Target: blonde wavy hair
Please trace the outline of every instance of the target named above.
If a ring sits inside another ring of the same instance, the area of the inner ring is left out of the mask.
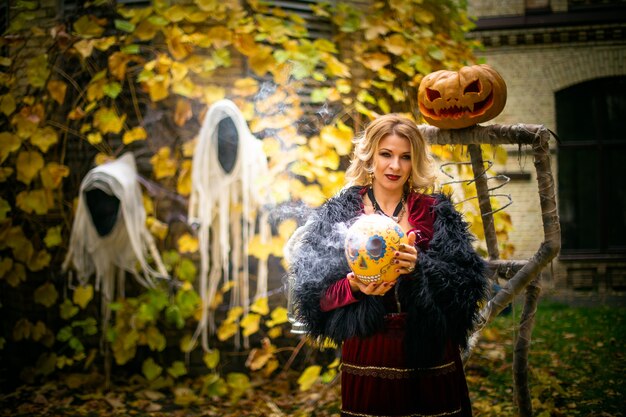
[[[410,179],[411,184],[406,184],[407,188],[423,192],[434,187],[435,178],[434,169],[434,160],[430,154],[427,143],[419,131],[415,122],[404,116],[397,114],[388,114],[379,117],[370,123],[362,135],[353,140],[355,145],[352,160],[345,174],[347,186],[359,185],[364,186],[370,184],[370,176],[374,169],[374,156],[379,146],[380,141],[387,136],[394,134],[407,139],[410,145],[412,167]]]

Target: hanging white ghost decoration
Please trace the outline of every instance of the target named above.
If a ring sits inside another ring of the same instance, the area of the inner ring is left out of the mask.
[[[259,233],[262,241],[269,242],[268,211],[262,211],[263,205],[271,203],[268,190],[269,174],[266,157],[260,141],[252,135],[242,114],[233,102],[225,99],[214,103],[209,109],[204,120],[194,154],[192,169],[192,186],[188,217],[190,224],[197,226],[201,261],[200,276],[200,292],[204,307],[198,327],[194,335],[194,341],[202,334],[202,345],[204,350],[208,350],[208,333],[214,333],[215,325],[212,312],[209,308],[215,297],[220,281],[228,282],[232,279],[235,285],[231,291],[231,307],[240,306],[247,312],[249,301],[249,275],[248,246],[255,233],[256,215],[260,213]],[[267,261],[259,260],[257,273],[256,298],[267,294]],[[247,338],[243,342],[247,347]],[[236,346],[240,345],[237,337]]]
[[[127,153],[117,160],[103,164],[89,171],[81,182],[78,202],[71,233],[68,252],[62,266],[64,272],[73,266],[80,284],[85,285],[95,273],[95,289],[101,292],[102,301],[103,329],[107,328],[110,317],[109,303],[113,301],[117,281],[117,296],[124,297],[125,274],[130,272],[143,287],[153,287],[156,279],[169,277],[151,236],[145,225],[146,215],[138,182],[135,160],[133,154]],[[146,261],[149,254],[156,265],[156,270]],[[138,271],[137,264],[142,271]]]

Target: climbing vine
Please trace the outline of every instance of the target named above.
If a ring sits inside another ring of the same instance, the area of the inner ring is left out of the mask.
[[[417,88],[423,76],[440,68],[456,69],[472,62],[475,43],[463,37],[472,26],[463,1],[376,1],[364,10],[339,1],[336,5],[320,3],[311,8],[318,19],[327,20],[335,32],[332,38],[311,38],[304,18],[258,0],[197,0],[180,3],[154,0],[150,7],[133,8],[116,6],[109,0],[95,0],[61,22],[39,27],[36,18],[37,1],[19,0],[9,28],[0,40],[4,52],[0,59],[0,277],[4,312],[12,294],[22,294],[30,307],[25,318],[4,314],[0,356],[14,354],[25,342],[41,345],[36,365],[23,365],[21,378],[29,382],[67,367],[88,369],[98,358],[98,308],[92,284],[67,286],[59,268],[67,248],[78,184],[88,169],[129,152],[136,154],[143,180],[147,227],[157,240],[165,265],[177,285],[164,284],[148,292],[135,289],[111,305],[115,320],[103,336],[118,367],[142,356],[141,377],[153,388],[173,386],[176,379],[186,374],[188,364],[179,358],[166,363],[162,353],[172,348],[189,355],[194,349],[191,334],[203,308],[218,309],[233,283],[225,283],[210,306],[204,306],[194,284],[197,275],[198,241],[184,221],[186,199],[191,189],[191,166],[195,139],[208,106],[227,97],[241,109],[253,134],[261,139],[268,161],[274,199],[278,205],[296,200],[315,207],[343,186],[345,168],[355,134],[374,116],[392,111],[404,112],[419,121],[416,111]],[[240,330],[244,336],[257,336],[257,346],[249,352],[246,363],[248,370],[268,378],[279,369],[279,343],[286,343],[287,312],[281,305],[270,309],[268,298],[260,298],[245,315],[241,309],[224,310],[216,335],[217,343],[227,344]],[[220,374],[220,350],[216,347],[201,357],[208,370],[201,394],[238,397],[250,386],[246,373]],[[260,259],[281,258],[284,243],[298,225],[291,218],[277,224],[271,242],[252,241],[250,255]],[[319,377],[328,382],[336,373],[336,362],[323,368],[317,364],[305,370],[299,381],[303,390]],[[463,148],[433,147],[433,152],[442,159],[463,160]],[[501,214],[500,231],[506,234],[511,222]],[[472,230],[481,237],[481,226]]]

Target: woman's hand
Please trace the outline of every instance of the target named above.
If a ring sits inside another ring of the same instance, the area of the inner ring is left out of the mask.
[[[368,295],[377,296],[381,296],[385,295],[385,293],[393,288],[396,282],[383,282],[385,281],[378,282],[374,282],[369,284],[365,284],[355,277],[354,273],[352,272],[346,275],[353,293],[360,292]]]
[[[396,266],[396,270],[402,274],[408,274],[413,272],[416,266],[418,257],[418,251],[414,244],[416,240],[416,236],[415,232],[411,231],[408,235],[408,244],[401,244],[399,250],[395,253],[394,258],[394,263]]]

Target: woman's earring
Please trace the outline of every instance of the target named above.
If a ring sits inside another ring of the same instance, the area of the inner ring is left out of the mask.
[[[373,184],[374,180],[374,174],[375,173],[371,172],[369,174],[369,185],[371,186]]]
[[[414,185],[412,179],[412,175],[410,175],[407,181],[409,193],[413,193],[415,190]]]

